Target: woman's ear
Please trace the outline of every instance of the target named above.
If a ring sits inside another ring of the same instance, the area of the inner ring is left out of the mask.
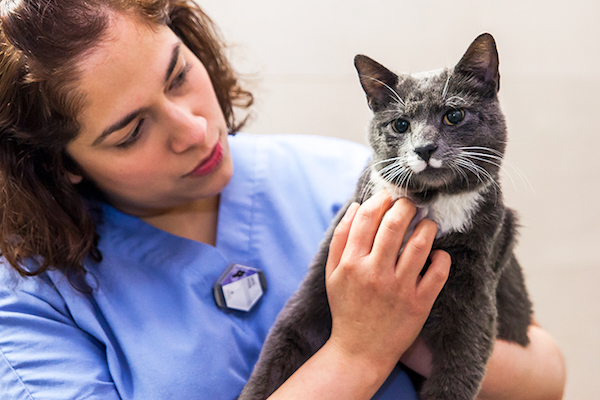
[[[80,175],[69,172],[67,172],[67,177],[72,184],[75,185],[81,183],[83,179],[84,178]]]
[[[64,152],[63,155],[63,163],[65,172],[67,177],[71,184],[75,185],[81,183],[83,180],[83,172],[70,156]]]

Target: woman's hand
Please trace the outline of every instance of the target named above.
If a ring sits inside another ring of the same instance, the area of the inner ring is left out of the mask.
[[[395,202],[383,191],[359,206],[355,204],[349,207],[343,220],[338,224],[331,242],[326,271],[326,282],[333,323],[331,338],[271,396],[269,400],[326,399],[366,400],[371,398],[385,381],[403,353],[416,338],[448,276],[451,256],[439,250],[432,254],[432,263],[422,278],[420,273],[430,253],[437,229],[433,222],[424,220],[419,223],[398,259],[398,255],[406,230],[416,211],[413,204],[404,198]]]
[[[406,230],[416,213],[416,208],[408,199],[401,199],[395,202],[383,190],[360,206],[352,204],[335,231],[331,244],[326,270],[327,289],[333,322],[330,344],[347,356],[352,357],[389,372],[416,338],[427,318],[435,300],[444,285],[449,273],[450,257],[446,252],[436,251],[431,256],[432,263],[422,278],[420,273],[430,254],[437,230],[435,223],[426,219],[419,222],[399,258],[398,256]]]

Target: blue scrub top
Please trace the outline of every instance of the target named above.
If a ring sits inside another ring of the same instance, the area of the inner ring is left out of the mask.
[[[88,296],[74,290],[60,272],[50,271],[32,278],[19,278],[7,265],[0,269],[0,392],[2,399],[103,399],[194,399],[227,400],[236,398],[250,374],[269,329],[286,301],[299,285],[330,221],[350,195],[370,153],[360,145],[329,138],[287,135],[266,136],[238,134],[229,138],[235,173],[221,196],[216,247],[172,235],[107,205],[103,207],[104,221],[99,227],[102,263],[86,263],[88,282],[95,290]],[[269,286],[264,296],[250,312],[226,311],[216,308],[211,286],[231,262],[261,268],[265,273]],[[417,399],[413,388],[405,374],[397,368],[375,398],[380,399]]]

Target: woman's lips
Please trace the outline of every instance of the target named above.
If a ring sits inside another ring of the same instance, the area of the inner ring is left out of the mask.
[[[208,157],[201,161],[199,165],[186,176],[195,176],[193,177],[203,176],[209,174],[216,169],[221,162],[223,158],[223,149],[221,143],[217,142],[211,153]]]

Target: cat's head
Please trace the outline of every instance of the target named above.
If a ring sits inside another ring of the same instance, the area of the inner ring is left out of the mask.
[[[413,74],[396,74],[364,55],[356,55],[355,62],[361,84],[367,96],[369,106],[374,114],[369,127],[369,140],[374,150],[373,163],[373,177],[388,186],[400,188],[401,195],[409,197],[418,202],[425,202],[437,193],[451,194],[474,190],[492,184],[497,186],[500,161],[504,153],[506,140],[506,127],[497,96],[499,88],[498,55],[493,37],[487,33],[476,38],[455,67],[432,72]]]

